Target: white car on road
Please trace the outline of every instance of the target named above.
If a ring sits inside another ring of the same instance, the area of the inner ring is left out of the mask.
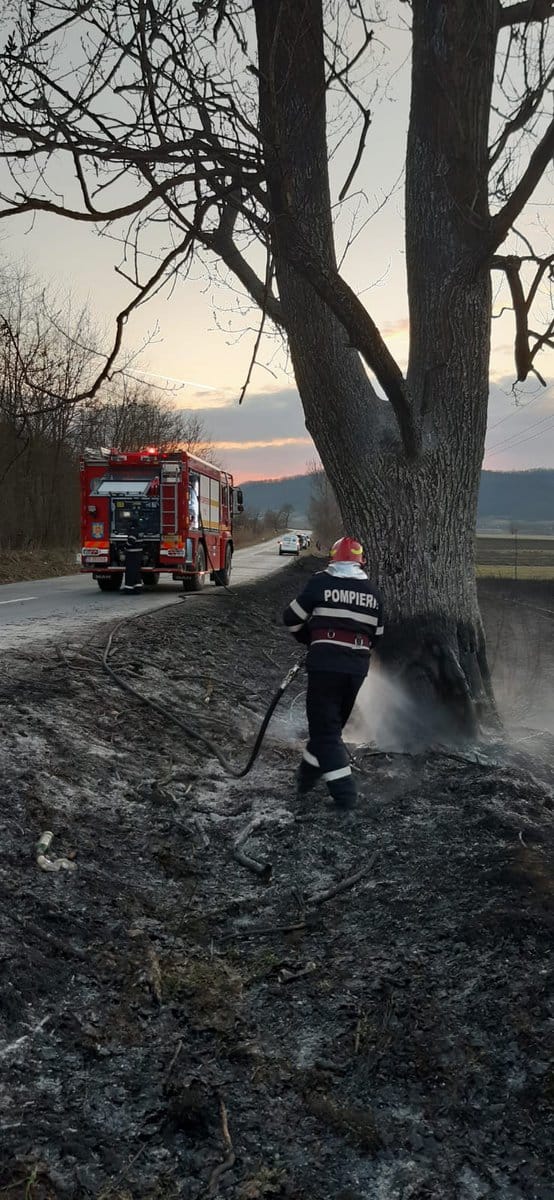
[[[300,544],[300,540],[297,534],[285,534],[281,539],[279,543],[279,555],[286,554],[290,554],[299,555],[301,547]]]

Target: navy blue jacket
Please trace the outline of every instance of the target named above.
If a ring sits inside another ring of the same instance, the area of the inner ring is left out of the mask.
[[[130,557],[142,555],[144,550],[144,546],[143,542],[139,536],[129,533],[128,534],[124,547],[125,555]]]
[[[381,596],[359,566],[354,564],[349,575],[337,574],[331,568],[313,575],[304,590],[284,611],[284,623],[297,640],[309,645],[306,665],[308,670],[336,671],[365,677],[369,668],[371,651],[377,640],[383,633],[383,613]]]

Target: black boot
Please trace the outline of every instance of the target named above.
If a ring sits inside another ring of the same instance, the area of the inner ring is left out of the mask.
[[[350,811],[355,808],[357,800],[357,790],[354,780],[350,774],[341,779],[327,783],[330,794],[336,807],[342,811]]]
[[[308,763],[303,759],[300,764],[297,774],[297,797],[301,798],[313,789],[321,777],[321,769]]]

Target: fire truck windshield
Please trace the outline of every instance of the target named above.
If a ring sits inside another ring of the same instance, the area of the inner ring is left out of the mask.
[[[127,479],[123,480],[105,479],[101,479],[93,494],[100,496],[145,496],[152,483],[152,479]]]

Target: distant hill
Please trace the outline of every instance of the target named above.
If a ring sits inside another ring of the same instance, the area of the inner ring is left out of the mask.
[[[524,527],[535,525],[542,527],[538,531],[554,533],[554,469],[538,469],[526,471],[502,472],[482,471],[478,513],[478,527],[501,530],[514,521]],[[305,526],[312,482],[312,475],[298,475],[279,479],[246,482],[242,486],[246,507],[251,511],[263,512],[269,509],[278,509],[287,503],[294,507],[290,525]]]
[[[490,519],[527,523],[548,522],[554,526],[554,470],[544,469],[509,472],[482,471],[478,513],[479,522],[484,523]]]
[[[307,510],[311,494],[312,480],[312,475],[305,474],[278,479],[247,482],[241,485],[245,506],[248,510],[261,513],[270,509],[277,510],[287,503],[293,506],[293,512],[290,524],[305,525]]]

